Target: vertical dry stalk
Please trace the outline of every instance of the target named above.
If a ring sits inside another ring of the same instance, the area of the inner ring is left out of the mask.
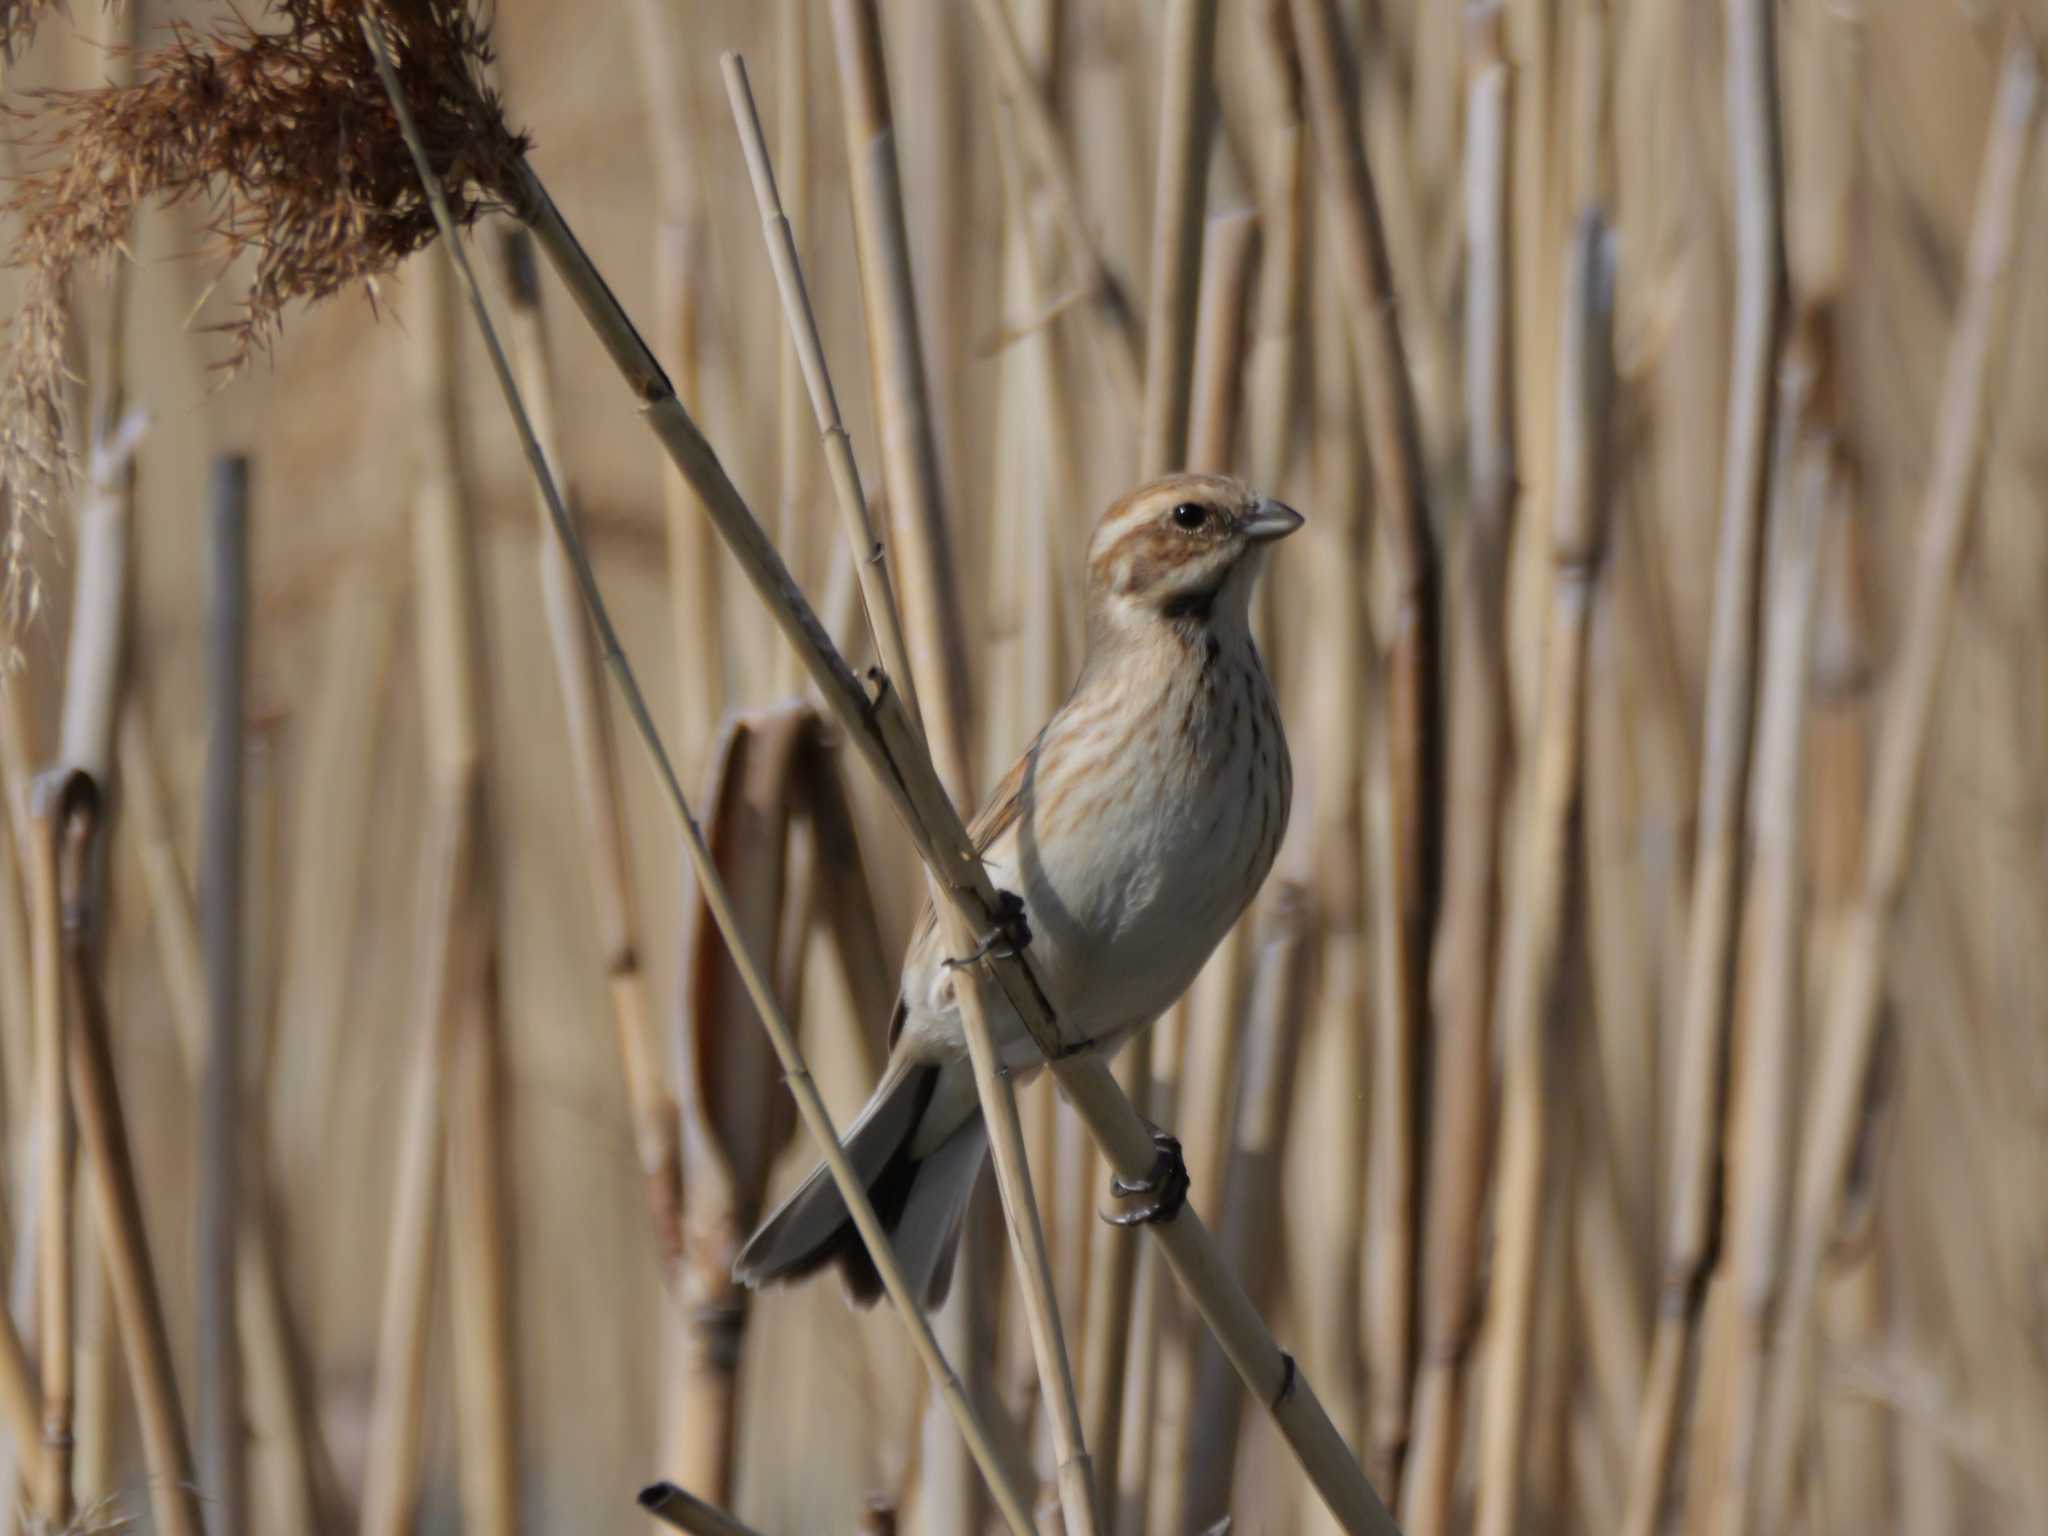
[[[1788,1511],[1799,1446],[1796,1407],[1819,1273],[1860,1124],[1883,990],[1885,945],[1910,864],[1917,798],[1980,462],[1992,360],[2004,330],[2023,173],[2033,144],[2040,83],[2036,56],[2023,39],[2008,51],[1991,113],[1990,133],[1968,253],[1967,277],[1945,364],[1935,441],[1903,634],[1876,749],[1865,856],[1857,897],[1844,917],[1829,979],[1814,1095],[1802,1140],[1791,1238],[1764,1414],[1760,1528],[1779,1530]]]
[[[52,1527],[61,1529],[72,1516],[74,1369],[73,1293],[75,1224],[72,1196],[75,1133],[66,1075],[68,1039],[58,861],[65,811],[56,783],[38,784],[30,835],[21,845],[28,866],[35,1011],[38,1193],[37,1286],[39,1305],[36,1339],[41,1369],[43,1472],[39,1512]]]
[[[1559,1007],[1567,908],[1576,880],[1575,827],[1580,796],[1586,641],[1597,590],[1606,522],[1606,434],[1612,381],[1613,257],[1610,237],[1598,213],[1583,213],[1568,266],[1558,423],[1558,500],[1552,516],[1552,619],[1546,640],[1540,729],[1532,758],[1516,900],[1509,911],[1500,972],[1499,1030],[1504,1056],[1497,1246],[1489,1308],[1489,1367],[1481,1410],[1478,1530],[1481,1536],[1507,1536],[1520,1522],[1538,1271],[1547,1185],[1548,1123],[1555,1110],[1551,1034],[1571,1028]]]
[[[351,997],[370,820],[378,754],[387,734],[379,728],[398,631],[399,587],[384,568],[345,571],[337,580],[319,644],[320,660],[307,709],[298,716],[305,766],[295,785],[296,803],[288,836],[294,870],[285,895],[284,955],[276,1014],[280,1058],[268,1118],[280,1172],[321,1166],[335,1072]],[[169,842],[160,844],[173,884],[150,874],[152,892],[183,888]],[[123,715],[123,771],[127,771],[126,741],[130,711]],[[145,843],[145,871],[153,871],[157,861]]]
[[[466,787],[437,784],[421,849],[420,923],[411,1014],[415,1041],[400,1124],[394,1198],[380,1322],[359,1527],[362,1536],[406,1536],[414,1527],[421,1489],[427,1388],[426,1367],[443,1189],[445,1091],[455,978],[467,965],[457,950],[466,939],[458,911],[474,854],[474,819]]]
[[[83,922],[83,897],[99,825],[98,790],[85,775],[72,773],[60,783],[62,861],[60,885],[65,907],[65,989],[69,993],[68,1074],[93,1201],[95,1229],[103,1246],[109,1284],[140,1419],[155,1523],[166,1536],[199,1536],[201,1529],[189,1442],[174,1375],[168,1333],[146,1236],[136,1175],[116,1083],[107,1015],[92,944]]]
[[[1043,89],[1019,39],[1005,0],[975,0],[975,11],[987,39],[998,89],[1012,108],[1019,140],[1032,170],[1047,195],[1070,262],[1080,275],[1078,284],[1090,302],[1090,333],[1098,360],[1116,384],[1119,398],[1128,405],[1142,398],[1144,357],[1136,317],[1122,286],[1103,255],[1086,218],[1074,171]]]
[[[1384,230],[1364,147],[1355,129],[1356,84],[1343,51],[1334,0],[1292,0],[1292,13],[1319,170],[1341,255],[1338,271],[1364,396],[1366,434],[1392,592],[1387,621],[1388,880],[1395,908],[1380,956],[1382,1017],[1375,1054],[1383,1069],[1399,1066],[1404,1074],[1379,1100],[1412,1106],[1405,1125],[1392,1127],[1376,1150],[1382,1194],[1372,1202],[1377,1219],[1368,1235],[1377,1294],[1367,1354],[1372,1370],[1370,1442],[1384,1480],[1397,1476],[1406,1444],[1413,1337],[1415,1135],[1421,1118],[1412,1108],[1419,1090],[1438,834],[1441,754],[1437,703],[1438,581],[1417,407],[1402,340]]]
[[[445,259],[428,265],[419,340],[412,360],[424,428],[415,551],[425,655],[422,675],[429,751],[440,784],[462,795],[473,824],[465,881],[452,918],[465,931],[461,952],[468,963],[454,973],[447,998],[446,1162],[449,1268],[459,1475],[466,1526],[485,1533],[509,1533],[516,1527],[518,1496],[516,1401],[505,1151],[503,1037],[497,1003],[491,829],[484,759],[489,734],[482,581],[465,467],[460,460],[453,285]]]
[[[483,762],[483,701],[476,585],[454,437],[452,331],[444,262],[422,273],[420,325],[411,358],[423,433],[414,523],[422,689],[431,785],[430,830],[423,847],[421,937],[414,1022],[417,1052],[401,1148],[362,1519],[364,1536],[395,1536],[412,1525],[419,1495],[428,1317],[442,1209],[438,1187],[445,1178],[452,1215],[448,1235],[455,1306],[455,1375],[464,1513],[483,1530],[510,1529],[515,1495],[514,1444],[503,1375],[509,1340],[500,1189],[492,1140],[496,1071],[481,1037],[496,1028],[479,1007],[491,965]]]
[[[199,1139],[199,1398],[205,1465],[203,1482],[216,1536],[240,1536],[249,1519],[242,1367],[237,1320],[238,1253],[242,1227],[242,811],[248,615],[248,460],[231,454],[214,462],[209,499],[209,544],[212,567],[208,632],[208,751],[203,809],[201,890],[210,1021],[201,1092]]]
[[[43,1415],[42,1398],[34,1368],[14,1322],[11,1309],[0,1306],[0,1412],[12,1437],[11,1452],[26,1504],[34,1511],[43,1508],[46,1500],[45,1481],[49,1462],[43,1439]]]
[[[589,624],[581,609],[567,557],[548,531],[546,504],[536,497],[541,536],[538,556],[544,611],[567,722],[603,965],[607,978],[641,1168],[659,1250],[668,1261],[677,1253],[681,1184],[675,1097],[669,1085],[640,958],[642,946],[622,814],[615,739],[603,701],[601,668]],[[555,425],[555,375],[543,319],[530,236],[516,228],[505,236],[510,345],[543,452],[566,483]]]
[[[1144,400],[1139,443],[1139,474],[1148,480],[1185,465],[1204,203],[1215,109],[1212,75],[1217,13],[1217,0],[1171,0],[1165,18],[1148,319],[1145,326]],[[1114,1464],[1105,1458],[1105,1475]]]
[[[1750,860],[1742,933],[1746,998],[1728,1128],[1727,1266],[1736,1302],[1726,1442],[1712,1503],[1712,1527],[1723,1536],[1741,1536],[1753,1520],[1764,1376],[1779,1272],[1795,1118],[1798,1019],[1803,986],[1804,760],[1810,645],[1815,610],[1818,530],[1826,497],[1829,442],[1805,429],[1805,398],[1811,386],[1809,360],[1788,351],[1780,393],[1781,483],[1776,492],[1766,597],[1768,620],[1763,655],[1750,827]]]
[[[1756,668],[1759,567],[1771,459],[1772,399],[1784,305],[1781,157],[1774,7],[1765,0],[1731,0],[1726,11],[1726,106],[1735,189],[1736,313],[1708,668],[1708,689],[1693,886],[1679,1026],[1678,1101],[1673,1137],[1669,1224],[1650,1382],[1635,1449],[1625,1519],[1627,1536],[1651,1536],[1676,1460],[1676,1422],[1714,1244],[1716,1163],[1724,1114],[1729,999]]]
[[[897,674],[897,685],[930,738],[942,779],[957,801],[971,800],[971,711],[965,630],[950,552],[939,457],[914,295],[890,101],[875,0],[833,0],[832,10],[861,272],[893,539],[903,567],[902,601],[912,670]],[[912,672],[921,683],[921,692],[910,692]]]
[[[699,304],[706,239],[703,199],[695,168],[701,150],[691,134],[686,108],[691,70],[677,34],[677,9],[666,0],[637,0],[632,7],[660,199],[660,218],[655,233],[658,333],[667,342],[671,367],[684,398],[697,400],[701,348]],[[679,735],[689,753],[707,752],[729,687],[729,648],[724,642],[722,573],[716,543],[684,478],[665,467],[663,481],[680,702]]]
[[[1313,916],[1305,888],[1288,882],[1274,891],[1252,965],[1251,998],[1247,1013],[1244,1066],[1238,1081],[1238,1112],[1219,1202],[1218,1243],[1232,1268],[1245,1275],[1247,1291],[1257,1305],[1268,1303],[1278,1274],[1275,1234],[1289,1111],[1294,1102],[1294,1072],[1306,1010],[1312,955]],[[1205,1530],[1227,1512],[1245,1402],[1220,1354],[1211,1349],[1199,1353],[1186,1415],[1188,1448],[1178,1487],[1159,1489],[1160,1496],[1179,1501],[1168,1530]]]
[[[1260,235],[1258,216],[1248,209],[1210,216],[1204,234],[1194,332],[1192,383],[1186,458],[1189,467],[1227,473],[1233,461],[1243,387],[1249,303],[1259,265]]]
[[[1413,1411],[1414,1439],[1401,1511],[1410,1536],[1446,1536],[1452,1517],[1453,1482],[1462,1435],[1464,1370],[1476,1324],[1479,1241],[1487,1187],[1492,976],[1498,908],[1509,701],[1504,650],[1506,563],[1515,496],[1507,207],[1508,80],[1498,3],[1470,13],[1465,178],[1466,241],[1465,392],[1468,429],[1469,509],[1455,574],[1446,793],[1444,904],[1429,977],[1436,1032],[1424,1220],[1420,1350]]]

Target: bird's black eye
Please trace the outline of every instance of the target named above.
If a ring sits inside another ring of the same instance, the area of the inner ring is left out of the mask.
[[[1208,509],[1199,503],[1181,503],[1173,509],[1172,518],[1179,528],[1189,531],[1196,531],[1203,527],[1208,519]]]

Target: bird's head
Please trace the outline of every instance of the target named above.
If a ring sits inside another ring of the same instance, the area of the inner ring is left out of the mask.
[[[1302,526],[1302,515],[1226,476],[1188,473],[1170,476],[1138,489],[1112,505],[1098,524],[1088,550],[1087,587],[1091,641],[1164,623],[1246,625],[1251,588],[1268,546]]]

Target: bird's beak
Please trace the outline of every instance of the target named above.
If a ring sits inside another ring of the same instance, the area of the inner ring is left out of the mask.
[[[1277,501],[1267,499],[1260,501],[1254,512],[1238,526],[1244,538],[1254,542],[1267,542],[1279,540],[1298,530],[1305,521],[1301,514]]]

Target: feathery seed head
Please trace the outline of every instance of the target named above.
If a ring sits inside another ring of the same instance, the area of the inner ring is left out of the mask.
[[[1091,636],[1162,622],[1246,621],[1250,592],[1267,545],[1300,527],[1304,519],[1290,508],[1257,494],[1241,481],[1220,475],[1184,473],[1152,482],[1116,502],[1100,521],[1091,542],[1087,572]]]

